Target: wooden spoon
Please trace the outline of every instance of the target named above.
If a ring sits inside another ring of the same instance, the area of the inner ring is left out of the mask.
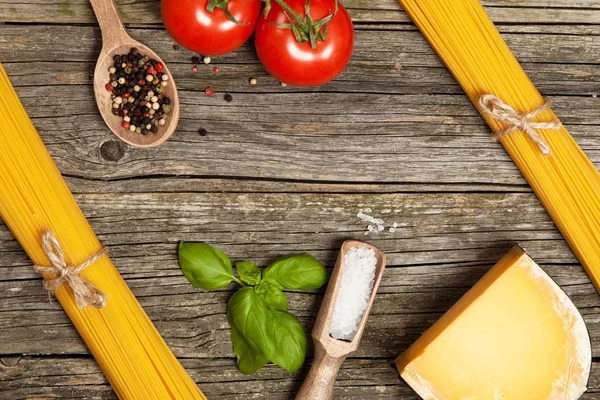
[[[332,399],[336,379],[340,366],[347,357],[357,349],[385,267],[385,255],[378,249],[373,246],[359,241],[350,240],[343,243],[319,312],[312,334],[315,346],[315,356],[310,370],[295,400],[327,400]],[[340,289],[343,272],[344,256],[350,249],[358,246],[374,249],[377,260],[375,278],[371,296],[356,333],[352,341],[339,340],[330,336],[330,326],[333,315],[337,297]]]
[[[128,144],[139,147],[150,147],[159,145],[168,139],[174,132],[179,119],[179,98],[174,80],[165,63],[156,53],[146,46],[130,37],[127,33],[120,19],[116,5],[114,0],[90,0],[92,6],[100,26],[102,33],[103,46],[97,62],[94,74],[94,91],[97,105],[104,120],[113,133]],[[171,109],[164,125],[160,126],[157,133],[150,132],[146,135],[131,131],[122,127],[122,118],[111,113],[112,102],[110,93],[106,90],[105,86],[110,81],[108,69],[114,64],[113,56],[127,54],[132,47],[136,47],[140,53],[160,62],[165,66],[163,72],[168,73],[169,79],[164,94],[171,99]]]

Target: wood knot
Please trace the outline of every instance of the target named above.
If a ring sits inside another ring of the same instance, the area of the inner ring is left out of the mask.
[[[124,156],[125,152],[124,146],[118,141],[114,140],[110,140],[105,142],[101,145],[101,150],[100,148],[101,155],[104,159],[108,161],[115,162],[119,160]]]

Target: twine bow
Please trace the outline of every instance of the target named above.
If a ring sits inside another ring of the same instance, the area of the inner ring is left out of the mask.
[[[522,131],[527,134],[530,138],[540,149],[545,156],[551,153],[550,147],[537,131],[539,129],[559,129],[562,125],[559,121],[541,122],[536,122],[532,119],[542,112],[550,108],[550,103],[547,102],[536,109],[528,113],[521,114],[505,103],[499,98],[491,94],[487,94],[480,97],[479,104],[483,112],[505,124],[507,128],[499,132],[493,133],[493,139],[497,140],[501,137],[512,133],[516,131]]]
[[[49,259],[51,264],[50,267],[35,265],[34,268],[37,273],[44,273],[55,274],[54,278],[44,280],[44,285],[45,289],[52,293],[65,283],[70,287],[75,297],[76,303],[79,308],[85,308],[88,304],[99,309],[103,308],[106,304],[106,298],[103,292],[93,285],[83,279],[80,274],[83,270],[95,262],[108,252],[104,249],[93,255],[80,265],[76,267],[67,264],[64,257],[61,247],[56,237],[52,231],[46,231],[42,236],[42,249]]]

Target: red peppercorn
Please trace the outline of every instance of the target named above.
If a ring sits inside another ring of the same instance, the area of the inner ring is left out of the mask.
[[[219,68],[218,67],[214,67],[213,70],[214,73],[218,73],[219,72]]]
[[[146,112],[142,115],[146,118],[150,117],[149,113],[147,112]]]
[[[107,91],[111,92],[115,89],[113,87],[109,82],[105,87]]]
[[[198,70],[198,68],[195,64],[191,69],[192,72],[196,73]]]
[[[157,72],[162,72],[164,69],[164,65],[160,62],[156,64],[155,68]]]
[[[126,109],[123,110],[123,115],[125,116],[130,112]]]
[[[124,98],[128,98],[132,95],[128,92],[125,92],[122,96]]]
[[[123,121],[122,126],[123,128],[128,129],[129,129],[131,125],[130,126],[130,122]]]
[[[137,82],[139,86],[140,85],[141,86],[145,84],[146,81],[144,80],[146,79],[142,79]]]
[[[146,105],[146,101],[142,101],[144,100],[140,101],[139,105],[142,107],[144,107]]]
[[[205,94],[210,97],[211,96],[213,96],[215,92],[214,88],[213,88],[210,86],[208,86],[205,90]]]
[[[147,69],[147,71],[149,74],[156,75],[157,72],[153,66],[149,66]]]

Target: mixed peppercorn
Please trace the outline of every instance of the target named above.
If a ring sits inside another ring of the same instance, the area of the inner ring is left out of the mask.
[[[169,76],[164,70],[164,65],[156,60],[143,55],[135,48],[131,48],[128,54],[114,56],[114,63],[109,69],[110,81],[106,86],[106,90],[112,94],[112,113],[122,118],[122,128],[145,135],[151,132],[157,134],[159,126],[165,125],[167,117],[171,109],[171,99],[165,95],[166,88],[168,84]]]

